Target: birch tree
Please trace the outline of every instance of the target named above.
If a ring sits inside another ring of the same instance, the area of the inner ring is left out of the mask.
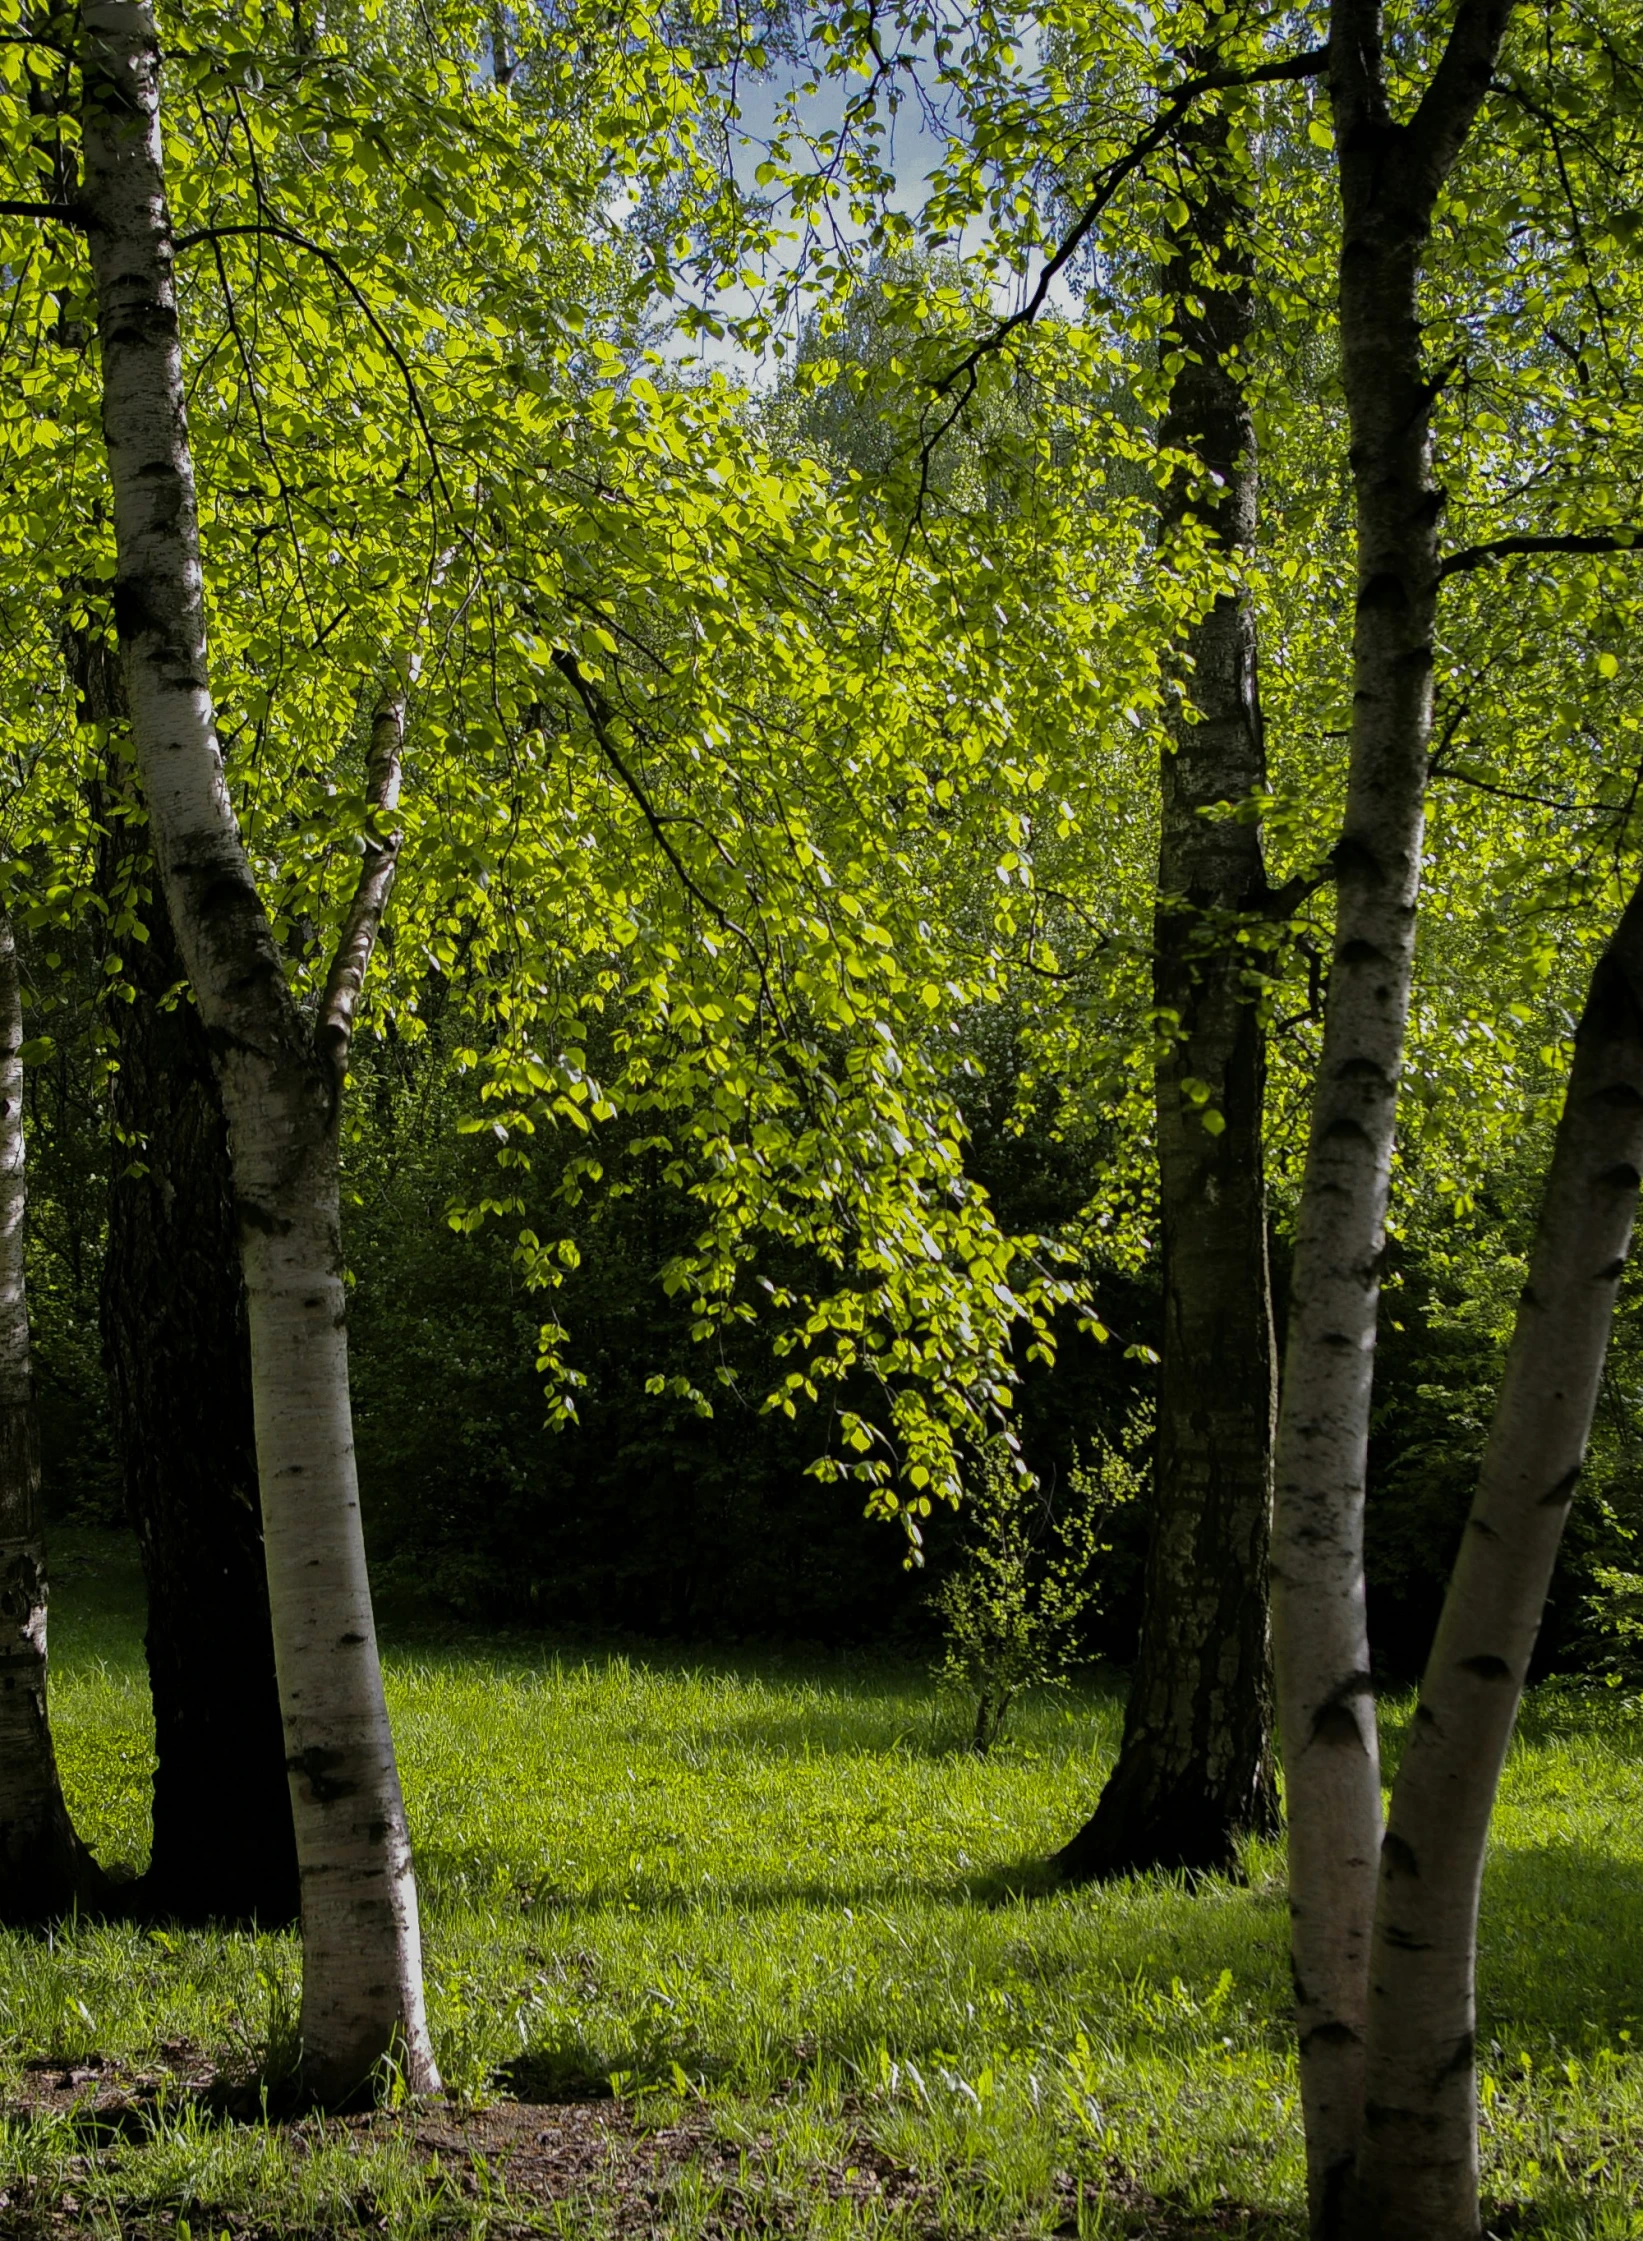
[[[1592,977],[1526,1286],[1480,1481],[1383,1832],[1363,1604],[1362,1510],[1369,1386],[1396,1096],[1403,1058],[1432,741],[1432,690],[1440,582],[1518,550],[1570,554],[1630,548],[1630,525],[1576,526],[1442,552],[1431,415],[1446,378],[1423,351],[1435,217],[1487,95],[1516,93],[1497,76],[1511,9],[1463,5],[1402,122],[1379,10],[1342,4],[1332,22],[1329,81],[1341,198],[1339,317],[1358,545],[1347,816],[1337,851],[1334,956],[1300,1217],[1279,1451],[1275,1570],[1290,1838],[1292,1936],[1313,2229],[1409,2240],[1473,2241],[1480,2229],[1473,2009],[1477,1897],[1492,1801],[1590,1422],[1637,1190],[1637,897]],[[1461,234],[1461,255],[1495,292],[1511,285],[1493,253]],[[1542,403],[1525,417],[1570,438]],[[1503,480],[1525,489],[1522,456]]]
[[[188,1918],[294,1918],[299,1901],[269,1627],[252,1436],[249,1364],[221,1104],[193,1005],[175,1000],[182,972],[165,914],[146,892],[141,806],[123,750],[124,697],[104,590],[59,515],[59,535],[12,579],[14,616],[31,598],[59,612],[56,636],[73,695],[82,752],[52,757],[77,765],[98,862],[91,882],[25,881],[24,917],[34,927],[54,915],[38,887],[74,896],[63,914],[100,925],[108,1016],[119,1056],[110,1084],[112,1159],[100,1318],[126,1510],[139,1538],[147,1600],[145,1647],[155,1722],[153,1837],[148,1869],[120,1898],[126,1908]],[[72,211],[77,188],[77,140],[65,23],[38,11],[22,56],[30,127],[14,151],[24,182],[31,169],[47,210]],[[57,269],[47,287],[53,315],[28,351],[12,325],[8,358],[23,396],[45,353],[55,425],[92,429],[89,320],[71,269]],[[65,826],[61,806],[38,801],[20,818],[16,841],[38,864]],[[36,255],[12,271],[13,309],[29,299],[28,265],[50,260]],[[12,539],[13,571],[29,541]]]
[[[1480,2230],[1475,2015],[1477,1912],[1489,1821],[1565,1522],[1585,1458],[1620,1278],[1630,1251],[1643,1153],[1643,888],[1635,890],[1595,971],[1582,1017],[1530,1262],[1478,1485],[1423,1682],[1383,1836],[1369,1965],[1364,2122],[1357,2163],[1356,2228],[1380,2241],[1473,2241]]]
[[[1412,118],[1395,120],[1375,0],[1339,0],[1331,18],[1329,80],[1343,206],[1338,288],[1343,382],[1350,430],[1357,545],[1347,814],[1334,853],[1336,910],[1331,980],[1297,1228],[1275,1471],[1274,1629],[1289,1822],[1292,1951],[1312,2216],[1320,2232],[1339,2223],[1362,2121],[1367,1948],[1380,1834],[1380,1778],[1363,1590],[1362,1527],[1372,1362],[1397,1092],[1411,984],[1432,703],[1441,498],[1432,467],[1431,412],[1435,391],[1421,348],[1420,271],[1437,203],[1489,84],[1510,9],[1505,0],[1465,0]]]
[[[438,2084],[424,2013],[416,1895],[366,1578],[349,1410],[337,1186],[338,1119],[361,952],[368,952],[387,892],[369,855],[331,1001],[312,1023],[295,1006],[227,795],[209,687],[202,580],[161,146],[159,45],[151,8],[105,0],[81,16],[83,204],[95,282],[117,564],[114,592],[134,748],[167,906],[216,1058],[229,1125],[248,1308],[273,1628],[303,1892],[303,2071],[310,2090],[330,2101],[358,2094],[383,2058],[395,2054],[415,2091]]]

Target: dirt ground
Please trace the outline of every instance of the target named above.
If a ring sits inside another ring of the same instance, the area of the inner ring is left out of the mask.
[[[914,2241],[948,2241],[931,2183],[891,2160],[864,2135],[851,2142],[848,2161],[835,2168],[812,2165],[803,2197],[762,2174],[769,2136],[731,2137],[723,2105],[671,2113],[669,2122],[647,2121],[644,2105],[607,2098],[499,2099],[468,2111],[429,2103],[342,2117],[278,2119],[297,2154],[321,2129],[334,2144],[339,2125],[366,2142],[397,2133],[446,2183],[452,2232],[482,2232],[496,2241],[552,2232],[572,2241],[626,2241],[667,2232],[669,2195],[687,2172],[713,2199],[703,2230],[717,2241],[769,2241],[805,2233],[817,2196],[855,2201],[890,2218]],[[51,2181],[0,2192],[0,2241],[58,2241],[94,2233],[111,2241],[107,2183],[86,2186],[119,2142],[147,2135],[158,2103],[190,2095],[209,2118],[226,2124],[264,2121],[260,2098],[222,2080],[194,2049],[165,2047],[166,2069],[138,2074],[98,2060],[72,2067],[35,2062],[3,2113],[15,2126],[53,2113],[72,2117],[85,2147]],[[1196,2216],[1147,2197],[1114,2166],[1101,2181],[1109,2221],[1117,2210],[1134,2241],[1208,2241],[1219,2236],[1277,2237],[1278,2225],[1235,2206]],[[286,2230],[258,2216],[202,2204],[189,2211],[122,2210],[115,2190],[120,2235],[139,2241],[286,2241]],[[393,2220],[362,2189],[335,2241],[392,2231]],[[1053,2232],[1074,2237],[1079,2231],[1079,2182],[1062,2173],[1056,2190],[1064,2213]]]

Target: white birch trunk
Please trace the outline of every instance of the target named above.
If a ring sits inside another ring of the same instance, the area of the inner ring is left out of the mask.
[[[366,2091],[376,2064],[393,2052],[414,2090],[438,2084],[424,2016],[415,1886],[373,1627],[359,1516],[348,1385],[338,1201],[339,1061],[320,1050],[291,997],[227,794],[209,689],[199,544],[161,155],[158,44],[151,7],[128,0],[93,0],[82,15],[84,202],[96,288],[118,565],[114,596],[136,754],[164,893],[220,1075],[229,1125],[247,1291],[272,1617],[303,1894],[303,2073],[309,2090],[332,2103]]]
[[[1362,2121],[1369,1947],[1382,1816],[1365,1612],[1362,1531],[1372,1370],[1396,1102],[1411,984],[1431,712],[1441,496],[1432,473],[1430,415],[1433,394],[1421,348],[1418,277],[1436,200],[1488,85],[1510,0],[1466,0],[1414,119],[1394,122],[1385,85],[1378,0],[1335,0],[1328,73],[1343,196],[1338,301],[1357,529],[1352,719],[1346,816],[1334,856],[1338,905],[1326,1020],[1298,1224],[1274,1477],[1273,1624],[1289,1825],[1292,1957],[1311,2218],[1316,2234],[1337,2233],[1344,2217]]]
[[[22,1016],[19,969],[10,917],[0,910],[0,1921],[38,1920],[102,1896],[102,1879],[72,1828],[60,1788],[47,1709],[47,1594],[39,1502],[39,1446],[25,1282],[26,1154],[23,1111]]]
[[[1643,1154],[1643,886],[1638,887],[1594,975],[1580,1027],[1529,1269],[1477,1489],[1399,1771],[1383,1848],[1372,1954],[1366,2116],[1359,2168],[1358,2227],[1377,2241],[1475,2241],[1480,2231],[1474,1999],[1478,1897],[1491,1810],[1595,1408],[1618,1282],[1629,1254]]]

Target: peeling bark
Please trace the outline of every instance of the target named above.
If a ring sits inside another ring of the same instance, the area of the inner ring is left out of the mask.
[[[1580,1026],[1533,1249],[1477,1489],[1397,1778],[1382,1853],[1370,1972],[1367,2095],[1356,2214],[1364,2241],[1476,2241],[1480,2232],[1477,2101],[1474,2049],[1477,1911],[1488,1825],[1560,1541],[1589,1438],[1619,1280],[1629,1255],[1643,1155],[1643,885],[1638,888],[1594,974]]]
[[[424,2012],[416,1899],[405,1818],[384,1701],[361,1533],[349,1397],[338,1194],[338,1130],[347,1027],[329,1019],[323,1049],[292,998],[227,793],[209,688],[201,564],[161,153],[158,43],[151,8],[131,0],[94,0],[81,17],[83,197],[96,290],[117,557],[114,599],[134,745],[161,882],[221,1086],[228,1124],[249,1321],[271,1613],[303,1897],[302,2066],[307,2089],[329,2103],[366,2093],[379,2063],[393,2055],[413,2091],[438,2085]]]
[[[24,1039],[18,959],[9,915],[0,911],[0,1922],[43,1920],[78,1905],[100,1904],[108,1886],[72,1827],[56,1768],[47,1704],[47,1588],[39,1500],[39,1449],[24,1268],[26,1176],[21,1048]]]
[[[1056,1858],[1064,1872],[1081,1879],[1165,1869],[1233,1870],[1240,1837],[1276,1827],[1267,1575],[1276,1366],[1268,1268],[1263,1140],[1265,1039],[1249,979],[1260,954],[1237,936],[1268,899],[1259,825],[1202,812],[1248,801],[1267,785],[1253,603],[1243,589],[1224,593],[1187,635],[1184,685],[1172,742],[1161,758],[1162,823],[1154,936],[1154,1001],[1162,1020],[1176,1023],[1155,1070],[1164,1301],[1155,1491],[1141,1639],[1119,1757],[1092,1817]],[[1255,431],[1239,368],[1254,319],[1223,114],[1189,134],[1203,194],[1163,276],[1185,362],[1174,381],[1160,445],[1200,461],[1201,476],[1177,471],[1160,508],[1164,544],[1194,518],[1234,557],[1254,546],[1258,489]],[[1206,1107],[1182,1086],[1189,1080],[1208,1088]],[[1206,1111],[1225,1123],[1218,1134],[1204,1127]]]
[[[1398,123],[1389,107],[1378,0],[1335,0],[1328,79],[1337,142],[1342,211],[1338,301],[1358,540],[1347,814],[1335,853],[1336,935],[1296,1244],[1275,1470],[1274,1631],[1289,1824],[1292,1955],[1312,2223],[1319,2234],[1340,2229],[1362,2121],[1369,1942],[1381,1832],[1378,1754],[1365,1619],[1362,1532],[1371,1378],[1396,1100],[1410,993],[1430,729],[1441,493],[1432,470],[1430,413],[1435,390],[1421,350],[1418,280],[1436,201],[1486,93],[1511,0],[1465,0],[1415,116]]]

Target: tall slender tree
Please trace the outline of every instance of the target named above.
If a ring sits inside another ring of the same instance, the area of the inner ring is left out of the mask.
[[[1159,509],[1164,549],[1199,531],[1232,574],[1185,635],[1171,733],[1160,759],[1161,819],[1152,973],[1158,1049],[1155,1080],[1163,1313],[1156,1461],[1142,1632],[1120,1751],[1093,1816],[1056,1857],[1075,1878],[1164,1869],[1231,1869],[1240,1838],[1275,1827],[1267,1567],[1276,1368],[1269,1279],[1263,1145],[1265,1044],[1256,929],[1266,930],[1270,905],[1259,824],[1251,812],[1267,785],[1253,598],[1236,573],[1255,545],[1258,491],[1257,438],[1245,380],[1255,307],[1246,233],[1247,157],[1233,153],[1233,94],[1182,128],[1182,210],[1162,279],[1171,323],[1162,345],[1179,360],[1159,438],[1170,474]],[[1214,70],[1219,50],[1196,47],[1182,58],[1191,77]]]
[[[1464,0],[1413,115],[1394,117],[1378,0],[1335,0],[1328,71],[1342,203],[1338,303],[1357,540],[1348,799],[1335,857],[1336,922],[1325,1026],[1298,1219],[1275,1470],[1274,1629],[1290,1835],[1291,1933],[1312,2220],[1320,2234],[1341,2229],[1363,2116],[1368,1947],[1381,1831],[1379,1762],[1365,1613],[1362,1533],[1372,1365],[1398,1084],[1411,987],[1432,706],[1441,495],[1433,470],[1431,414],[1438,388],[1421,348],[1420,276],[1438,201],[1489,87],[1512,0]]]
[[[272,1621],[303,1894],[303,2069],[310,2091],[329,2101],[357,2095],[391,2053],[415,2090],[438,2083],[424,2012],[415,1881],[377,1654],[360,1523],[349,1404],[338,1198],[339,1109],[359,982],[387,893],[379,859],[393,854],[385,832],[369,852],[319,1020],[307,1019],[293,997],[226,790],[209,684],[202,573],[162,155],[159,45],[152,9],[134,0],[94,0],[78,24],[83,162],[80,202],[92,255],[117,560],[114,599],[135,755],[159,877],[223,1091],[246,1288]]]

